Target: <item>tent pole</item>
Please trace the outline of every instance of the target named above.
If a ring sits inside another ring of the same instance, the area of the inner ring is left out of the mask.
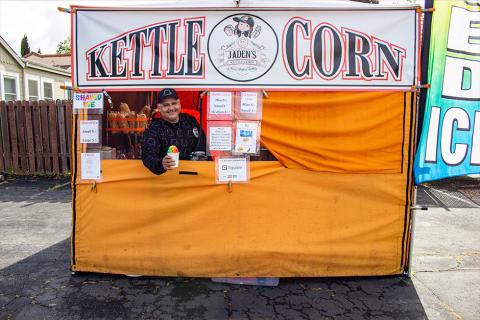
[[[414,185],[413,205],[411,209],[411,219],[410,234],[409,255],[408,260],[408,264],[407,277],[411,279],[412,269],[413,247],[414,240],[415,222],[415,212],[417,208],[416,206],[417,192],[418,187]]]
[[[418,186],[414,184],[414,189],[412,205],[410,208],[411,212],[410,237],[408,262],[407,277],[409,278],[411,277],[412,269],[413,247],[414,240],[415,218],[415,210],[428,210],[428,207],[423,207],[417,206],[417,196]],[[416,138],[418,133],[419,127],[419,107],[420,103],[418,97],[415,100],[415,112],[414,135],[413,139],[414,147],[414,153],[416,153],[417,145],[417,140]],[[413,169],[411,173],[412,175],[412,179],[414,179],[413,174]],[[420,94],[419,89],[416,94]]]
[[[418,187],[414,184],[414,188],[412,205],[410,209],[411,211],[410,235],[409,252],[408,262],[407,277],[410,278],[412,271],[411,266],[412,268],[413,248],[414,238],[415,216],[415,212],[418,208],[416,204],[417,204],[417,191]],[[418,119],[419,103],[419,99],[415,96],[415,117],[413,137],[414,149],[414,155],[416,151],[416,139],[418,127]],[[419,90],[417,88],[417,92],[411,94],[415,95],[419,94]],[[412,177],[410,178],[414,179],[413,174],[413,169],[411,173]]]

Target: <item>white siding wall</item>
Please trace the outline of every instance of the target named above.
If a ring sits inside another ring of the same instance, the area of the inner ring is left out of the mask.
[[[40,99],[44,99],[44,83],[53,83],[53,99],[66,99],[66,94],[65,90],[61,89],[61,86],[64,86],[66,82],[70,83],[70,77],[56,74],[27,67],[25,70],[25,86],[26,98],[28,98],[28,79],[38,81],[39,85],[40,95]]]
[[[4,93],[4,84],[3,82],[4,76],[9,76],[18,79],[17,88],[18,92],[17,93],[17,98],[22,100],[24,96],[23,93],[23,69],[4,47],[0,45],[0,99],[3,99]]]

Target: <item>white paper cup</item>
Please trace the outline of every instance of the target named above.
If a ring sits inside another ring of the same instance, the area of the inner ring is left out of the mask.
[[[173,153],[167,153],[167,155],[171,157],[175,162],[175,165],[171,166],[171,168],[177,168],[179,165],[179,153],[177,152]]]

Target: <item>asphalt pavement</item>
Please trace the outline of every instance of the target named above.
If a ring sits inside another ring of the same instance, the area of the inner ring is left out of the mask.
[[[281,279],[278,287],[263,287],[214,283],[210,279],[157,277],[130,278],[123,276],[81,273],[72,276],[69,270],[69,239],[71,219],[71,197],[69,181],[64,179],[16,178],[0,182],[0,319],[397,319],[480,319],[480,232],[479,184],[476,179],[458,179],[430,185],[419,190],[419,204],[431,207],[428,211],[417,211],[415,223],[414,254],[412,277],[313,278]]]

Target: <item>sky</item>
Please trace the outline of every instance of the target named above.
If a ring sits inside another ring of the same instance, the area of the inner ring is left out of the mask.
[[[42,54],[55,53],[56,49],[58,43],[67,38],[70,34],[70,18],[69,14],[57,11],[57,7],[67,7],[71,4],[107,6],[130,5],[135,4],[152,3],[152,1],[132,1],[112,0],[86,1],[32,0],[27,1],[15,0],[0,0],[0,34],[9,45],[19,54],[21,39],[25,33],[27,36],[31,50],[36,52],[40,47]]]
[[[110,0],[79,0],[75,1],[45,0],[0,0],[0,34],[15,51],[19,53],[21,39],[25,33],[28,38],[31,50],[36,52],[39,48],[43,54],[55,53],[57,44],[67,38],[70,33],[70,18],[69,14],[57,11],[57,7],[67,7],[71,4],[106,6],[119,6],[124,5],[158,3],[162,1],[152,1]],[[408,0],[391,1],[385,1],[385,2],[400,3]]]

